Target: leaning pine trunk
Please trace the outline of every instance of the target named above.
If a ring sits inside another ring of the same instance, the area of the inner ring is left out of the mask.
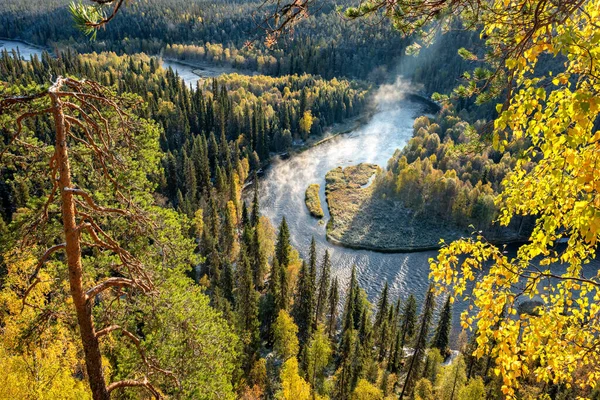
[[[72,187],[67,141],[67,135],[63,110],[60,98],[56,93],[62,83],[60,78],[50,90],[56,134],[55,156],[59,173],[59,187],[61,199],[62,215],[65,237],[67,261],[71,296],[76,310],[82,343],[84,351],[87,374],[94,400],[109,400],[110,396],[106,386],[102,365],[102,359],[98,339],[95,333],[92,315],[91,305],[87,300],[83,287],[82,276],[83,272],[81,254],[80,234],[77,228],[75,216],[75,204],[72,193],[64,189]]]

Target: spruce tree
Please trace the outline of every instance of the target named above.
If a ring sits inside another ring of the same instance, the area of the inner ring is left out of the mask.
[[[440,354],[444,357],[447,355],[452,318],[452,314],[450,296],[448,296],[445,303],[441,313],[439,319],[438,325],[436,329],[434,338],[432,343],[432,347],[437,348],[440,352]]]
[[[321,275],[319,281],[319,288],[317,298],[317,302],[315,316],[315,325],[322,321],[325,310],[330,282],[331,266],[329,256],[329,252],[326,250],[323,260],[321,271]]]
[[[259,231],[256,226],[253,231],[252,238],[252,243],[251,250],[252,248],[251,260],[255,281],[256,288],[261,291],[264,286],[264,283],[266,272],[268,262],[263,250],[263,247],[259,233]]]
[[[399,332],[400,336],[400,345],[402,349],[405,346],[407,342],[413,335],[415,330],[417,317],[417,306],[416,299],[413,294],[410,294],[404,307],[402,317],[402,326]]]
[[[274,257],[270,275],[269,276],[267,287],[267,292],[261,304],[261,317],[264,337],[268,344],[271,345],[273,340],[271,328],[278,315],[280,309],[279,306],[279,299],[281,291],[280,288],[281,280],[279,276],[281,271],[277,258]]]
[[[254,191],[250,221],[251,224],[254,228],[258,225],[260,217],[259,206],[259,188],[258,177],[255,170],[253,178],[254,182]]]
[[[329,294],[328,305],[328,311],[327,332],[331,340],[335,334],[336,329],[337,317],[337,311],[339,299],[339,294],[338,281],[336,276],[333,281]]]
[[[286,268],[289,264],[290,250],[291,247],[290,242],[290,235],[288,225],[284,216],[279,227],[278,236],[275,248],[275,255],[280,265]]]
[[[347,296],[343,316],[343,321],[342,328],[344,332],[350,329],[354,329],[356,322],[356,300],[355,300],[358,295],[358,284],[356,279],[356,275],[355,266],[353,266],[352,269],[350,280],[347,292]]]
[[[375,318],[374,328],[376,329],[382,325],[384,319],[388,317],[388,284],[386,280],[377,305],[377,310]]]
[[[304,346],[308,341],[312,332],[312,317],[314,314],[314,292],[310,280],[310,275],[307,264],[303,261],[299,274],[293,310],[293,314],[295,322],[298,327],[298,335],[301,346]]]
[[[242,224],[244,227],[248,225],[249,225],[250,219],[248,215],[248,212],[247,207],[245,202],[242,202],[242,209],[241,220]]]
[[[259,346],[259,331],[258,308],[258,294],[255,289],[250,264],[243,251],[238,266],[236,285],[236,308],[238,323],[238,332],[243,344],[243,360],[242,364],[243,370],[248,374],[255,360]]]
[[[423,360],[427,345],[427,339],[433,314],[435,307],[435,299],[433,286],[431,283],[427,292],[422,311],[418,330],[414,341],[413,352],[407,370],[405,381],[401,392],[400,399],[403,399],[404,394],[410,395],[414,387],[414,383],[417,381]]]

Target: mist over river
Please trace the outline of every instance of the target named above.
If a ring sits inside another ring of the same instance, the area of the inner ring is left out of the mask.
[[[260,202],[262,214],[268,217],[276,227],[285,215],[290,228],[292,244],[299,250],[301,257],[308,259],[311,237],[315,237],[320,263],[326,248],[331,253],[332,273],[340,279],[341,289],[345,291],[352,266],[356,266],[360,286],[366,290],[371,301],[376,301],[385,281],[389,283],[391,299],[398,297],[406,299],[412,292],[420,303],[423,299],[428,285],[429,264],[428,259],[436,256],[437,251],[429,251],[397,254],[381,253],[365,250],[356,250],[333,245],[326,240],[325,224],[330,217],[325,201],[325,176],[328,171],[339,166],[345,167],[365,162],[377,164],[384,168],[396,149],[401,149],[411,137],[414,119],[427,111],[424,105],[403,99],[403,92],[408,89],[399,79],[395,84],[381,86],[375,96],[377,110],[368,123],[349,133],[338,136],[320,145],[309,149],[286,160],[275,159],[261,180]],[[304,196],[307,186],[313,183],[321,184],[320,195],[325,216],[322,223],[310,215],[304,203]],[[36,53],[40,57],[43,49],[18,41],[0,39],[0,50],[18,49],[23,59],[28,60]],[[194,86],[200,77],[192,66],[172,61],[163,61],[163,68],[172,67],[188,85]],[[454,304],[454,341],[459,328],[459,315],[467,306],[463,301]],[[584,276],[596,275],[600,264],[597,259],[584,266]],[[555,273],[564,272],[564,267],[552,267]]]
[[[426,112],[423,105],[402,99],[400,84],[384,87],[379,94],[392,89],[397,90],[396,95],[390,97],[378,96],[378,110],[367,124],[350,133],[338,136],[331,140],[293,156],[287,160],[275,159],[260,181],[260,199],[261,213],[269,218],[276,227],[285,216],[290,229],[292,243],[299,251],[302,258],[307,259],[311,240],[314,235],[320,262],[326,248],[330,252],[333,275],[337,276],[344,292],[351,273],[352,265],[356,266],[359,283],[366,291],[371,301],[376,300],[385,282],[388,282],[391,298],[399,296],[404,299],[412,292],[421,302],[427,289],[429,269],[428,259],[437,255],[436,251],[391,254],[345,248],[326,241],[326,223],[330,216],[325,200],[325,176],[328,171],[339,166],[345,167],[365,162],[377,164],[384,168],[396,149],[401,149],[411,138],[414,119]],[[304,203],[305,189],[312,183],[320,184],[320,197],[325,216],[322,223],[310,215]],[[457,326],[459,313],[455,312],[455,326]]]

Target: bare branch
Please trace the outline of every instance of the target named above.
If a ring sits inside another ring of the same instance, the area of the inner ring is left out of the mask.
[[[156,399],[161,399],[162,397],[157,389],[150,383],[145,376],[142,381],[136,380],[124,380],[116,382],[111,383],[107,388],[108,393],[111,393],[113,390],[128,387],[143,387],[147,389]]]
[[[125,210],[117,208],[103,207],[97,205],[89,194],[84,191],[80,189],[70,188],[63,188],[64,191],[72,193],[77,195],[83,197],[86,202],[90,208],[98,212],[107,213],[115,213],[123,215],[130,215],[130,213]]]
[[[105,290],[112,288],[133,287],[137,286],[134,280],[126,278],[118,277],[111,277],[97,285],[93,287],[86,292],[86,297],[88,301],[94,298],[99,294]]]
[[[43,265],[52,254],[66,247],[66,243],[62,243],[57,245],[53,246],[46,250],[39,260],[37,265],[33,272],[27,281],[31,282],[29,286],[24,293],[22,297],[22,303],[23,301],[22,310],[25,306],[26,300],[29,294],[41,280],[37,277]]]

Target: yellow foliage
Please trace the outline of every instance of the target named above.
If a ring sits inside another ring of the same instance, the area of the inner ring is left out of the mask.
[[[281,400],[307,400],[311,399],[311,390],[310,385],[298,374],[298,362],[296,358],[292,357],[284,363],[280,375],[281,379],[282,389],[278,394],[278,398]]]
[[[507,104],[498,106],[499,116],[495,122],[495,143],[501,151],[512,140],[527,139],[531,144],[504,182],[504,191],[495,201],[501,208],[499,221],[507,225],[515,215],[534,215],[537,221],[529,243],[521,247],[515,257],[509,257],[500,249],[485,242],[484,237],[456,242],[444,248],[431,264],[431,275],[440,288],[451,288],[456,296],[464,297],[468,281],[476,280],[472,295],[474,308],[462,315],[463,327],[477,326],[477,356],[490,353],[496,361],[494,372],[502,378],[502,391],[507,398],[514,398],[523,378],[533,374],[538,381],[574,385],[584,390],[592,389],[600,379],[600,354],[598,334],[600,330],[600,275],[582,276],[582,266],[595,258],[600,228],[600,178],[598,162],[600,151],[600,132],[593,128],[600,109],[600,0],[585,1],[559,19],[561,4],[538,1],[527,3],[521,0],[492,1],[482,15],[483,31],[492,45],[524,43],[522,54],[506,60],[505,65],[514,80],[515,88]],[[543,55],[552,57],[560,53],[565,56],[564,71],[544,75],[535,70],[538,59]],[[516,298],[541,297],[542,305],[532,314],[517,315]],[[537,11],[517,14],[524,29],[515,29],[516,17],[505,10],[525,9]],[[566,246],[554,247],[561,239],[567,242]],[[560,268],[550,266],[557,263],[563,264]]]
[[[48,308],[47,297],[52,285],[51,275],[47,271],[56,267],[50,262],[38,274],[39,282],[27,296],[27,306],[23,307],[23,303],[17,293],[23,293],[29,284],[29,273],[35,269],[36,261],[30,254],[15,251],[4,256],[8,270],[4,289],[0,293],[0,320],[3,326],[3,333],[0,338],[0,399],[91,399],[91,394],[83,375],[84,365],[79,356],[81,351],[74,343],[78,343],[68,325],[63,322],[60,317],[66,311],[53,309],[57,316],[44,319],[39,311]],[[22,339],[30,335],[32,340]]]
[[[355,389],[352,395],[352,400],[383,400],[384,396],[383,392],[378,388],[365,379],[360,379],[357,384]]]

